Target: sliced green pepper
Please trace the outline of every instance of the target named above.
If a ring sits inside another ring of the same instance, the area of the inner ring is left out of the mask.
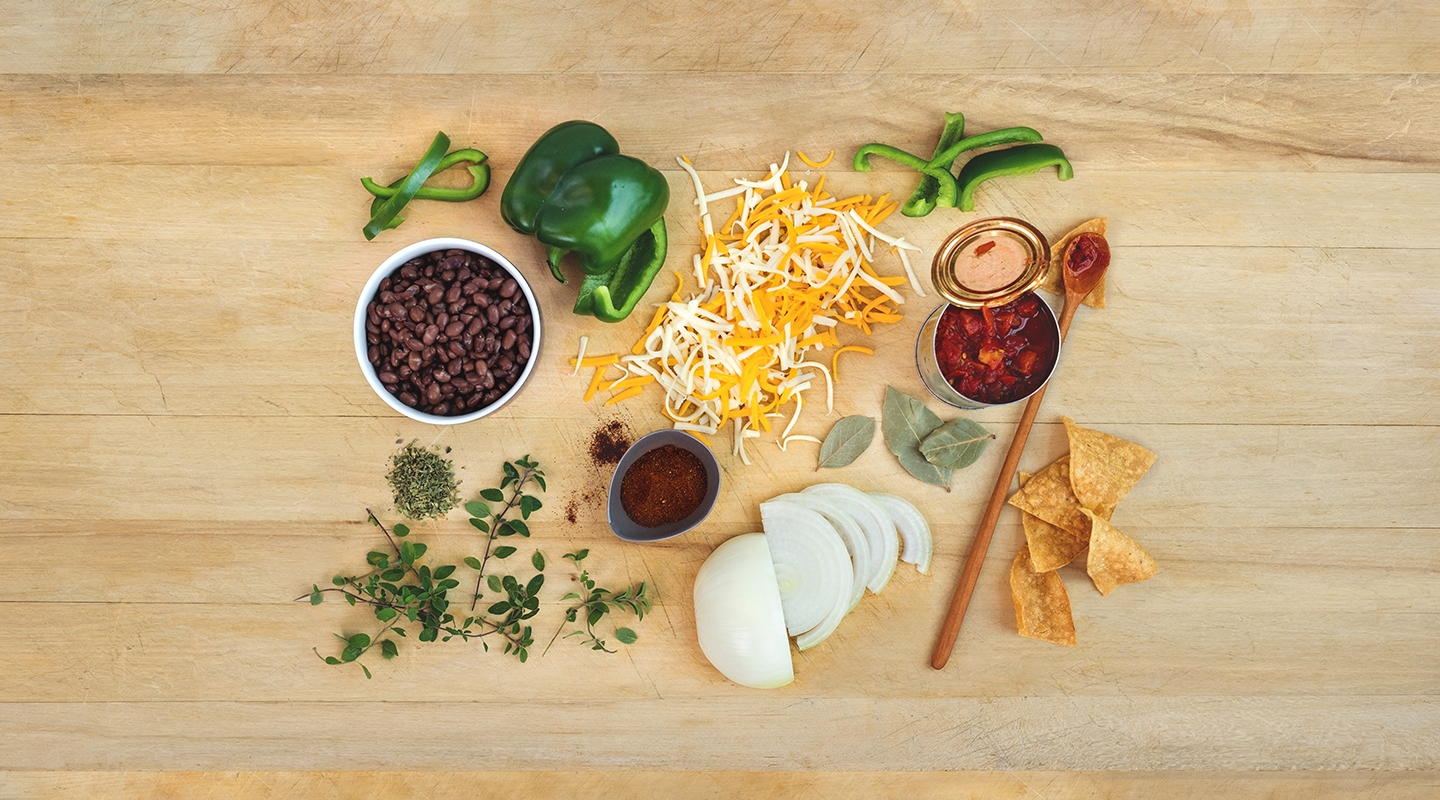
[[[1009,148],[977,155],[964,165],[957,180],[960,187],[959,206],[960,211],[973,211],[975,206],[974,194],[977,187],[985,181],[1002,176],[1015,176],[1032,174],[1048,166],[1057,166],[1059,179],[1063,181],[1073,178],[1073,168],[1059,148],[1048,144],[1024,144]]]
[[[667,250],[666,228],[663,217],[641,235],[620,259],[613,269],[604,274],[587,275],[581,285],[579,295],[573,309],[575,314],[592,315],[605,322],[615,323],[626,319],[642,298],[663,266]]]
[[[939,181],[932,176],[922,174],[920,181],[910,198],[901,206],[902,215],[913,217],[924,217],[935,207],[940,185]],[[954,113],[947,112],[944,116],[945,122],[929,164],[945,169],[948,173],[952,168],[954,157],[944,161],[942,156],[948,148],[963,137],[964,123],[964,115],[958,112]]]
[[[363,230],[366,240],[372,240],[381,232],[389,228],[401,209],[411,200],[434,172],[443,158],[450,145],[450,139],[442,132],[438,132],[432,143],[415,167],[401,182],[394,195],[382,203]]]
[[[936,202],[940,205],[953,205],[957,194],[957,185],[954,177],[948,170],[933,166],[919,157],[889,145],[873,143],[863,146],[858,150],[852,164],[853,170],[861,172],[870,172],[869,155],[878,155],[914,169],[934,178],[939,186],[936,196]]]
[[[962,139],[952,144],[932,161],[932,165],[943,161],[946,169],[950,169],[955,159],[960,155],[970,150],[994,147],[1007,144],[1040,142],[1044,139],[1041,134],[1033,128],[1019,126],[993,131]]]
[[[489,187],[490,173],[486,154],[476,149],[465,148],[448,153],[439,163],[432,174],[438,174],[460,163],[468,163],[467,169],[472,177],[471,186],[463,188],[448,188],[423,186],[415,193],[414,198],[456,202],[462,202],[477,198]],[[381,202],[396,195],[398,186],[405,178],[398,179],[387,186],[381,186],[368,177],[361,178],[362,186]],[[372,205],[372,215],[378,207],[378,203]]]

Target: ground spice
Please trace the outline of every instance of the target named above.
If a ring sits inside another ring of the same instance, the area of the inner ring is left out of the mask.
[[[638,525],[649,528],[664,526],[685,519],[701,505],[708,491],[708,477],[703,463],[691,452],[675,445],[665,445],[641,455],[629,468],[621,480],[620,497],[625,513]]]
[[[632,444],[628,427],[625,423],[617,419],[610,421],[592,433],[588,445],[588,451],[593,465],[599,467],[613,466],[618,464]]]

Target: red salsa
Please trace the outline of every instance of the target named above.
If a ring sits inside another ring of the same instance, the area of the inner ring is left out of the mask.
[[[1046,303],[1032,292],[1024,295],[1008,304],[992,308],[973,309],[950,306],[941,315],[935,332],[935,350],[940,371],[951,386],[964,397],[987,404],[1004,404],[1026,397],[1042,385],[1053,368],[1058,353],[1058,341],[1053,314]]]

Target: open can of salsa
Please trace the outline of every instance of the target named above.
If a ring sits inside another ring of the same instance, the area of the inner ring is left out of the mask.
[[[1046,301],[1034,291],[1044,280],[1051,254],[1045,237],[1029,223],[1013,218],[989,218],[972,223],[950,235],[936,253],[932,266],[932,282],[949,303],[936,309],[922,326],[916,345],[917,368],[929,392],[942,402],[958,408],[975,409],[1004,405],[1026,399],[1046,384],[1056,365],[1061,342],[1056,316]]]

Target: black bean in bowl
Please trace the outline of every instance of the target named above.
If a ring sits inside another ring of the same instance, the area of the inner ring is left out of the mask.
[[[475,412],[498,401],[517,381],[532,356],[532,308],[514,276],[485,256],[459,249],[446,249],[427,253],[407,261],[382,280],[365,313],[365,330],[369,361],[385,389],[405,405],[434,416],[458,416]]]

